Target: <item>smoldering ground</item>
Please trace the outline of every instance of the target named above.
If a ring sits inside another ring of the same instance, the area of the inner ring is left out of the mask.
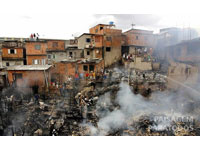
[[[194,107],[190,102],[191,99],[198,104],[199,98],[195,95],[188,94],[189,91],[182,89],[176,92],[167,91],[165,92],[157,92],[152,94],[151,99],[147,99],[139,95],[135,95],[128,84],[121,82],[120,85],[120,89],[116,97],[115,102],[120,106],[112,111],[108,108],[112,105],[112,101],[109,94],[102,96],[97,104],[97,116],[99,117],[99,121],[96,127],[91,124],[83,124],[90,129],[90,135],[108,135],[109,133],[119,129],[127,128],[128,124],[137,120],[142,116],[146,115],[152,117],[151,119],[157,123],[151,126],[156,130],[164,130],[171,125],[175,121],[187,122],[191,122],[195,119],[198,119],[197,111],[200,105]]]

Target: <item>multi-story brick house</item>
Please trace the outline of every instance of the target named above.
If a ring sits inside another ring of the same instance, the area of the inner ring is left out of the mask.
[[[40,40],[34,41],[28,40],[28,42],[27,40],[25,44],[26,52],[27,64],[30,65],[43,65],[47,64],[47,51],[46,53],[47,47],[47,41],[45,40]]]
[[[83,58],[83,49],[80,49],[78,46],[78,39],[76,38],[74,39],[66,40],[65,45],[66,54],[67,58],[65,59],[70,60],[75,60]]]
[[[2,62],[3,66],[7,66],[20,65],[26,65],[26,52],[24,47],[24,43],[19,41],[4,41],[2,44]]]
[[[58,40],[48,39],[47,42],[47,56],[48,64],[52,64],[56,62],[58,62],[62,60],[67,58],[67,57],[65,49],[65,40]]]
[[[94,46],[101,48],[102,50],[102,58],[104,59],[105,63],[105,67],[107,67],[113,64],[121,59],[121,52],[122,34],[122,30],[118,29],[115,28],[115,25],[111,24],[99,24],[89,29],[90,33],[95,35],[95,40],[97,44]]]
[[[83,50],[83,54],[84,58],[90,59],[97,58],[103,58],[102,53],[102,48],[103,36],[101,35],[95,34],[86,33],[82,34],[82,35],[78,37],[78,49],[82,49]]]
[[[123,40],[124,40],[124,43],[122,47],[122,54],[125,53],[137,53],[138,51],[138,50],[142,52],[142,51],[146,51],[152,54],[153,50],[153,49],[155,46],[156,40],[155,36],[152,31],[137,29],[131,29],[123,33],[124,37],[125,36]]]

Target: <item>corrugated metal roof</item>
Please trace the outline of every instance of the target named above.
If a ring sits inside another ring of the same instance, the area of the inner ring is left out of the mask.
[[[84,59],[79,62],[80,63],[98,63],[102,61],[102,59],[97,58],[95,59]]]
[[[15,66],[11,66],[7,67],[7,70],[34,70],[32,71],[37,70],[47,70],[53,65],[17,65]]]

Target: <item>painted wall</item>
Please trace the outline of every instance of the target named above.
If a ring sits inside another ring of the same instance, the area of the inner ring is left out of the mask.
[[[71,59],[77,59],[82,58],[82,56],[83,50],[81,49],[67,49],[66,52],[66,59],[70,59],[70,53],[71,51],[72,53],[72,58]]]
[[[23,60],[3,60],[2,63],[5,68],[6,66],[7,61],[9,64],[9,66],[18,65],[24,65],[24,64]]]
[[[52,51],[47,51],[47,56],[48,64],[52,64],[56,62],[62,61],[63,59],[67,59],[67,55],[66,51],[61,52],[63,51],[53,52],[54,51],[50,52]],[[51,58],[49,58],[50,55]]]
[[[135,59],[134,60],[136,61],[132,62],[125,62],[125,67],[128,68],[132,69],[133,68],[134,69],[138,69],[143,71],[148,70],[152,70],[152,63],[150,62],[143,62],[141,57],[134,57]]]

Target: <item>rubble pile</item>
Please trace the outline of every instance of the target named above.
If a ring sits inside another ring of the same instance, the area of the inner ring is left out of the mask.
[[[42,136],[55,135],[84,135],[80,130],[80,125],[86,118],[84,114],[85,113],[87,117],[88,121],[94,125],[98,122],[98,118],[95,113],[96,108],[96,104],[100,96],[107,92],[111,91],[116,93],[119,89],[118,85],[120,82],[119,76],[111,80],[111,78],[106,79],[104,83],[100,86],[98,85],[96,86],[97,83],[91,82],[84,88],[80,91],[74,90],[66,90],[67,94],[57,96],[49,94],[44,96],[46,97],[44,99],[42,95],[35,97],[31,96],[27,97],[19,94],[21,92],[16,91],[15,95],[8,95],[13,92],[7,91],[4,92],[4,96],[1,97],[1,112],[0,131],[1,135],[15,135],[19,136],[28,135]],[[85,103],[87,106],[87,110],[86,113],[83,106],[82,108],[81,103]]]
[[[134,70],[130,72],[129,83],[130,86],[133,87],[133,90],[135,94],[141,93],[140,94],[146,97],[148,97],[150,96],[152,92],[159,91],[164,91],[166,88],[166,80],[165,76],[162,75],[155,72],[149,71],[148,72],[142,71],[138,71]]]
[[[131,119],[127,121],[125,125],[124,124],[122,128],[112,130],[110,131],[106,134],[104,135],[111,136],[199,136],[200,134],[200,126],[199,121],[195,120],[195,122],[171,121],[169,125],[162,124],[162,123],[156,120],[153,116],[144,115],[142,116],[141,116],[137,119]],[[84,126],[82,130],[82,135],[92,135],[92,133],[94,129],[88,126]],[[102,132],[97,128],[98,131],[94,131],[96,132],[100,135],[99,133]]]
[[[77,87],[73,90],[73,85],[66,90],[63,90],[61,95],[45,95],[45,98],[40,95],[34,97],[21,95],[17,92],[10,96],[6,90],[1,97],[0,106],[0,135],[14,135],[21,136],[25,135],[42,136],[67,136],[65,135],[74,136],[101,135],[116,136],[165,136],[165,135],[169,136],[173,135],[177,136],[200,135],[200,123],[198,119],[187,121],[174,120],[166,121],[155,119],[166,115],[148,114],[144,111],[148,109],[141,104],[152,102],[146,107],[160,105],[154,100],[150,101],[146,101],[146,99],[150,100],[152,92],[165,90],[165,86],[166,80],[163,76],[153,72],[143,72],[135,71],[129,72],[125,70],[121,71],[114,69],[106,71],[106,76],[102,82],[92,80],[81,88]],[[192,104],[187,101],[180,106],[184,107],[188,114],[199,111],[199,105]],[[145,99],[140,99],[141,96],[135,95],[134,93],[143,95]],[[141,105],[135,110],[130,106]],[[136,116],[134,111],[138,111]],[[131,101],[139,101],[133,103]],[[119,98],[122,99],[120,102]]]

